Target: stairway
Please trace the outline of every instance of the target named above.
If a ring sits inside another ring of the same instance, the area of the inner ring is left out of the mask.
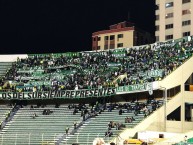
[[[5,76],[6,72],[10,67],[11,69],[12,63],[13,62],[0,62],[0,77],[1,77]]]

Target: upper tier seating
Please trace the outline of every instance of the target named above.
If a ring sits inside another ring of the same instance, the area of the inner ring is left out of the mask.
[[[13,91],[35,91],[39,90],[43,91],[56,90],[71,90],[95,88],[120,86],[146,83],[160,80],[176,69],[178,67],[192,55],[193,51],[193,41],[191,36],[186,40],[184,39],[176,41],[172,41],[165,43],[157,43],[153,45],[149,45],[138,47],[118,49],[103,51],[82,52],[72,53],[50,54],[44,54],[30,55],[25,59],[18,58],[17,62],[13,66],[7,73],[5,77],[1,82],[5,89],[10,89]],[[3,84],[7,80],[9,80],[10,84]],[[121,75],[124,77],[119,77]]]

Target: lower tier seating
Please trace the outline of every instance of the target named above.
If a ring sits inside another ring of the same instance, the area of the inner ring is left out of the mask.
[[[74,135],[70,135],[65,139],[62,141],[61,145],[66,145],[66,144],[70,145],[74,143],[79,143],[80,145],[91,144],[96,137],[99,137],[104,138],[105,142],[108,142],[118,135],[124,128],[124,127],[131,128],[133,127],[143,120],[145,116],[145,112],[141,110],[136,114],[135,110],[122,109],[123,112],[120,116],[120,109],[115,107],[113,110],[109,111],[109,108],[107,108],[95,117],[88,119],[80,128]],[[121,128],[118,130],[119,129],[115,126],[112,128],[111,128],[110,132],[112,132],[112,134],[109,138],[109,135],[105,135],[108,130],[108,125],[110,121],[114,122],[115,123],[119,123],[119,125],[123,124],[123,128]],[[150,112],[154,112],[153,111],[151,107],[153,102],[149,102],[149,104],[147,104],[147,107]],[[127,118],[132,118],[134,119],[130,122],[125,122],[125,118],[129,117]],[[162,99],[161,101],[157,101],[157,103],[158,107],[162,105],[163,103]],[[132,107],[136,106],[136,103],[129,103]],[[138,104],[142,104],[144,103],[140,103]]]
[[[0,145],[11,145],[15,144],[20,145],[24,145],[28,144],[33,145],[44,145],[51,144],[55,145],[57,142],[61,145],[70,145],[74,143],[79,143],[80,145],[91,144],[96,137],[102,137],[107,142],[108,142],[118,135],[123,129],[128,128],[132,128],[144,119],[144,118],[163,104],[163,101],[155,101],[144,102],[138,102],[118,104],[108,104],[104,105],[100,104],[88,107],[88,105],[84,105],[83,109],[78,108],[73,105],[61,105],[58,109],[51,105],[43,107],[35,108],[37,107],[22,107],[17,110],[10,121],[7,122],[5,126],[0,133]],[[82,115],[82,112],[84,112],[87,111],[85,119]],[[90,115],[92,110],[98,110],[94,111],[94,115]],[[68,133],[66,133],[66,128],[69,128]],[[76,122],[76,129],[74,129],[74,125]],[[0,109],[0,113],[4,109]],[[148,114],[145,113],[148,112]]]
[[[81,116],[77,115],[72,115],[72,111],[67,108],[67,106],[63,106],[59,108],[55,108],[48,106],[50,107],[40,108],[32,108],[34,109],[26,108],[20,108],[13,118],[12,121],[8,122],[1,132],[0,140],[0,144],[5,145],[11,145],[16,144],[20,145],[25,144],[36,144],[53,143],[63,136],[65,132],[65,128],[68,127],[71,129],[73,128],[73,122],[79,120]],[[48,115],[43,115],[44,110],[47,110],[45,109],[50,110],[50,114]]]

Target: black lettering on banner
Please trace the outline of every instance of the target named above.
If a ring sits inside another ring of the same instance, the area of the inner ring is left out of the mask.
[[[59,98],[61,97],[61,91],[57,91],[57,93],[56,97]]]
[[[84,98],[84,90],[82,90],[80,94],[80,98]]]
[[[82,98],[95,97],[108,96],[116,94],[116,88],[105,88],[101,89],[94,89],[76,90],[58,91],[40,92],[31,92],[27,93],[21,92],[23,93],[17,92],[12,92],[2,93],[1,95],[1,99],[20,99],[18,100],[27,99],[43,99],[60,98]]]
[[[34,97],[34,92],[32,92],[31,95],[31,99],[35,98]]]
[[[10,100],[12,96],[10,95],[13,93],[7,93],[7,99]]]
[[[23,93],[18,93],[18,99],[20,100],[25,99],[23,97]]]
[[[13,93],[13,99],[17,99],[17,93]]]
[[[48,95],[46,99],[49,99],[51,95],[51,90],[50,92],[49,90]]]
[[[64,98],[65,96],[65,91],[62,91],[61,94],[61,98]]]
[[[89,92],[91,91],[87,90],[85,92],[85,97],[89,97]]]
[[[54,91],[54,95],[53,98],[56,98],[58,94],[58,92],[56,91]]]
[[[112,92],[111,88],[108,88],[107,91],[107,95],[110,96],[111,94],[111,90]]]
[[[21,98],[26,99],[25,97],[25,93],[23,91],[22,96],[23,97]]]
[[[60,91],[60,98],[62,98],[62,95],[63,91]]]
[[[107,94],[107,92],[108,88],[103,88],[103,96],[106,96]]]
[[[47,98],[45,99],[49,99],[50,97],[51,91],[49,91],[47,95]]]
[[[60,91],[60,98],[62,98],[63,92],[64,91]]]
[[[95,89],[94,92],[94,97],[98,97],[98,89]]]
[[[25,93],[23,91],[22,96],[23,97],[21,98],[26,99],[25,97]]]
[[[59,91],[58,90],[58,94],[57,98],[61,98],[61,93],[63,92]]]
[[[70,98],[70,91],[66,91],[66,98]]]
[[[72,91],[70,93],[70,98],[74,98],[75,93],[76,92]]]
[[[37,98],[38,97],[37,93],[39,92],[33,92],[33,98]]]
[[[77,99],[80,94],[80,91],[76,91],[75,95],[75,99],[76,97]]]
[[[32,94],[32,98],[34,98],[34,91]]]
[[[2,93],[2,99],[6,99],[6,93]]]
[[[93,95],[93,90],[90,90],[90,95],[88,96],[92,97]]]
[[[42,99],[41,98],[42,93],[40,92],[38,92],[38,99]]]
[[[28,98],[26,99],[31,99],[33,97],[31,96],[32,94],[33,93],[29,93],[27,94]]]
[[[54,92],[52,90],[50,93],[50,98],[53,99],[54,97]]]
[[[47,96],[47,92],[43,92],[43,98],[45,99]]]
[[[112,88],[112,94],[110,95],[115,95],[116,93],[116,89],[114,88]]]
[[[98,89],[98,96],[103,96],[103,89]]]

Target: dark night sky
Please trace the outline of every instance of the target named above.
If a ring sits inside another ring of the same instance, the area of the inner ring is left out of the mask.
[[[131,22],[134,22],[138,27],[153,33],[154,29],[154,0],[62,0],[51,0],[53,1],[45,0],[1,0],[0,7],[0,53],[11,53],[9,54],[18,53],[35,53],[58,52],[91,50],[91,38],[92,32],[107,29],[109,25],[124,21],[128,19],[128,12],[130,12]]]

